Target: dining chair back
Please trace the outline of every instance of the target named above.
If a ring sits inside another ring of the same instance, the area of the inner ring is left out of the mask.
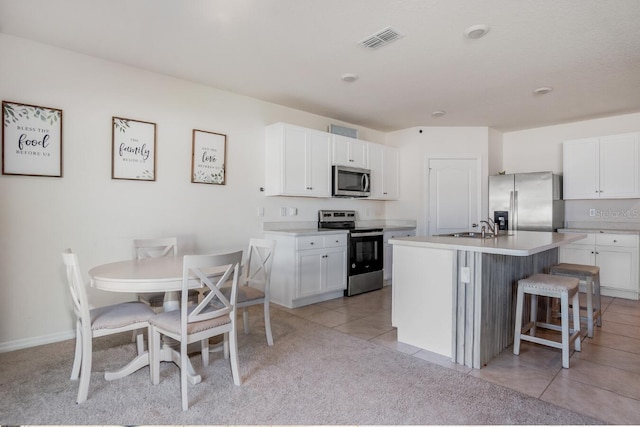
[[[182,410],[188,410],[187,378],[188,344],[201,341],[203,365],[208,367],[209,347],[209,338],[220,335],[224,336],[225,348],[229,348],[232,375],[234,384],[240,385],[241,381],[239,371],[237,350],[236,301],[239,271],[242,258],[242,251],[217,255],[185,255],[183,263],[182,292],[180,310],[164,312],[154,317],[151,322],[151,344],[156,355],[160,352],[161,335],[180,341],[180,367]],[[187,290],[199,285],[206,288],[207,292],[203,299],[196,305],[188,305]],[[159,384],[159,360],[155,358],[151,369],[153,384]],[[220,290],[223,283],[231,281],[231,292],[228,298]]]
[[[155,315],[154,311],[145,304],[138,302],[130,302],[90,309],[87,294],[80,270],[77,255],[67,248],[62,254],[63,262],[66,267],[66,274],[70,293],[72,298],[74,311],[76,318],[76,340],[75,353],[71,376],[71,381],[80,378],[77,403],[81,403],[87,400],[92,361],[92,344],[93,338],[129,331],[135,331],[138,343],[139,355],[144,329],[149,330],[149,319]]]
[[[133,240],[133,255],[135,259],[155,258],[169,256],[177,256],[178,252],[178,242],[176,237],[170,237],[168,238],[138,239]],[[164,293],[159,292],[153,293],[142,293],[138,294],[138,300],[151,306],[157,313],[163,310]],[[196,290],[189,290],[189,298],[192,303],[197,303],[200,293]]]
[[[173,237],[169,238],[147,239],[135,239],[133,242],[134,258],[139,259],[152,258],[168,256],[177,256],[177,238]]]
[[[243,324],[245,333],[249,334],[249,318],[248,307],[255,305],[263,305],[264,309],[264,323],[267,342],[269,346],[273,346],[273,341],[270,318],[270,289],[271,271],[276,243],[276,240],[251,238],[249,242],[248,255],[247,259],[243,268],[245,274],[241,285],[238,289],[237,306],[243,309]]]

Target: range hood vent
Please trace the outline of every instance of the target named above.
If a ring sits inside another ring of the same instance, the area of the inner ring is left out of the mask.
[[[398,31],[391,27],[387,27],[369,36],[363,40],[358,43],[367,48],[372,49],[376,49],[380,47],[390,43],[404,36],[398,32]]]

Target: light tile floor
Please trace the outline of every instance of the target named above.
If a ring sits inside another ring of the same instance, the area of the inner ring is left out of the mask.
[[[489,362],[486,367],[477,370],[455,364],[447,358],[398,342],[395,328],[391,326],[391,287],[386,287],[381,290],[346,298],[340,298],[295,309],[289,309],[276,305],[272,307],[318,323],[342,332],[479,378],[593,417],[610,424],[640,424],[640,302],[608,297],[602,297],[602,327],[595,328],[594,338],[582,338],[582,352],[573,352],[570,361],[570,369],[562,369],[560,350],[525,342],[521,344],[521,355],[513,355],[511,346]]]

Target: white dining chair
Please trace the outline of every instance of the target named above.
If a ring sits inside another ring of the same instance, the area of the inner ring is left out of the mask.
[[[247,259],[243,267],[243,276],[240,287],[238,285],[237,304],[238,308],[243,308],[243,323],[245,335],[249,333],[249,318],[248,307],[256,305],[263,305],[264,313],[264,322],[266,339],[269,346],[273,346],[273,341],[270,318],[270,289],[271,271],[276,243],[276,240],[251,238],[249,242],[248,255]],[[222,289],[224,295],[228,297],[230,294],[229,286]]]
[[[177,256],[177,238],[172,237],[170,238],[146,239],[137,239],[133,240],[133,255],[134,259],[139,259],[154,258],[168,256]],[[158,301],[163,301],[164,293],[160,292],[156,293],[138,293],[138,300],[145,303],[154,308],[156,312],[161,311],[161,304],[158,304]]]
[[[225,349],[229,348],[232,375],[234,384],[240,385],[241,381],[239,373],[237,343],[236,299],[240,264],[242,260],[242,251],[217,255],[185,255],[183,263],[182,292],[179,310],[170,311],[158,314],[150,321],[152,353],[159,354],[162,335],[180,341],[180,371],[182,408],[184,412],[188,409],[187,378],[188,345],[200,341],[202,348],[202,364],[208,367],[209,347],[209,338],[220,335],[224,335]],[[192,285],[194,280],[206,287],[208,292],[198,304],[189,306],[187,292]],[[151,371],[153,384],[159,384],[159,360],[154,358]],[[231,280],[231,293],[229,298],[225,297],[220,290],[223,284]],[[216,267],[223,267],[224,272],[211,278],[211,270]]]
[[[149,331],[149,319],[155,316],[155,312],[146,304],[139,302],[129,302],[90,309],[84,283],[81,274],[77,257],[71,250],[67,249],[62,254],[63,262],[66,267],[66,274],[76,319],[76,338],[75,353],[71,376],[71,380],[80,379],[77,400],[78,404],[87,400],[92,363],[92,340],[96,338],[123,332],[135,331],[138,343],[138,350],[140,350],[144,330]]]

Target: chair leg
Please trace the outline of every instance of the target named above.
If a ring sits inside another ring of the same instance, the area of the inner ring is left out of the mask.
[[[593,337],[594,329],[594,314],[593,291],[593,277],[586,277],[586,291],[587,311],[586,315],[587,319],[587,336],[591,338]],[[580,306],[578,304],[578,312]]]
[[[581,350],[581,330],[580,315],[579,310],[573,310],[573,327],[574,333],[577,332],[577,333],[574,345],[575,351],[580,352]],[[579,291],[573,296],[573,302],[575,308],[575,306],[579,307]]]
[[[158,354],[155,350],[152,327],[148,326],[147,330],[148,342],[148,354],[149,360],[150,380],[153,384],[155,365],[155,358],[160,356]]]
[[[229,359],[230,355],[229,344],[229,333],[225,333],[223,342],[224,356],[225,359]]]
[[[158,331],[152,328],[152,339],[151,339],[153,347],[152,351],[155,355],[151,360],[153,361],[152,376],[153,374],[152,384],[156,385],[159,384],[159,367],[161,335]]]
[[[82,359],[82,343],[83,339],[79,320],[76,324],[76,335],[75,352],[73,365],[70,380],[77,380],[79,376],[80,371],[80,367]]]
[[[595,308],[597,311],[599,315],[596,322],[597,326],[602,326],[602,322],[601,315],[602,317],[601,301],[600,282],[600,278],[599,273],[595,275],[594,281],[595,303]]]
[[[208,338],[201,341],[201,351],[202,363],[205,368],[209,365],[209,340]]]
[[[528,318],[531,323],[531,331],[528,333],[534,338],[538,332],[538,295],[531,294],[531,316]]]
[[[234,384],[238,386],[241,385],[241,379],[239,373],[239,366],[237,344],[237,334],[235,330],[228,333],[229,337],[230,345],[230,358],[232,375]]]
[[[184,339],[180,344],[180,352],[181,356],[180,363],[181,367],[180,368],[181,392],[182,410],[187,412],[188,408],[188,402],[187,375],[188,363],[187,344]]]
[[[85,402],[87,400],[89,384],[91,374],[92,362],[92,336],[90,335],[85,337],[83,333],[82,340],[82,359],[80,371],[80,377],[77,401],[78,404]]]
[[[249,334],[249,316],[248,309],[249,308],[245,307],[243,309],[243,322],[244,330],[245,334]]]
[[[265,300],[264,305],[264,316],[265,330],[267,342],[269,346],[273,346],[273,339],[271,327],[270,316],[270,311],[269,302]]]
[[[137,354],[140,355],[145,352],[144,351],[144,335],[141,328],[137,330],[133,331],[136,335]]]
[[[513,351],[514,355],[519,355],[520,350],[521,338],[520,340],[522,325],[522,320],[524,297],[523,287],[520,285],[518,285],[517,295],[516,312],[515,326],[514,335],[514,344]]]
[[[569,321],[568,294],[564,292],[561,297],[561,326],[562,348],[562,366],[565,368],[569,368],[569,336],[570,338],[569,329]],[[576,311],[574,307],[574,320]],[[579,307],[578,309],[578,318],[579,316]]]

